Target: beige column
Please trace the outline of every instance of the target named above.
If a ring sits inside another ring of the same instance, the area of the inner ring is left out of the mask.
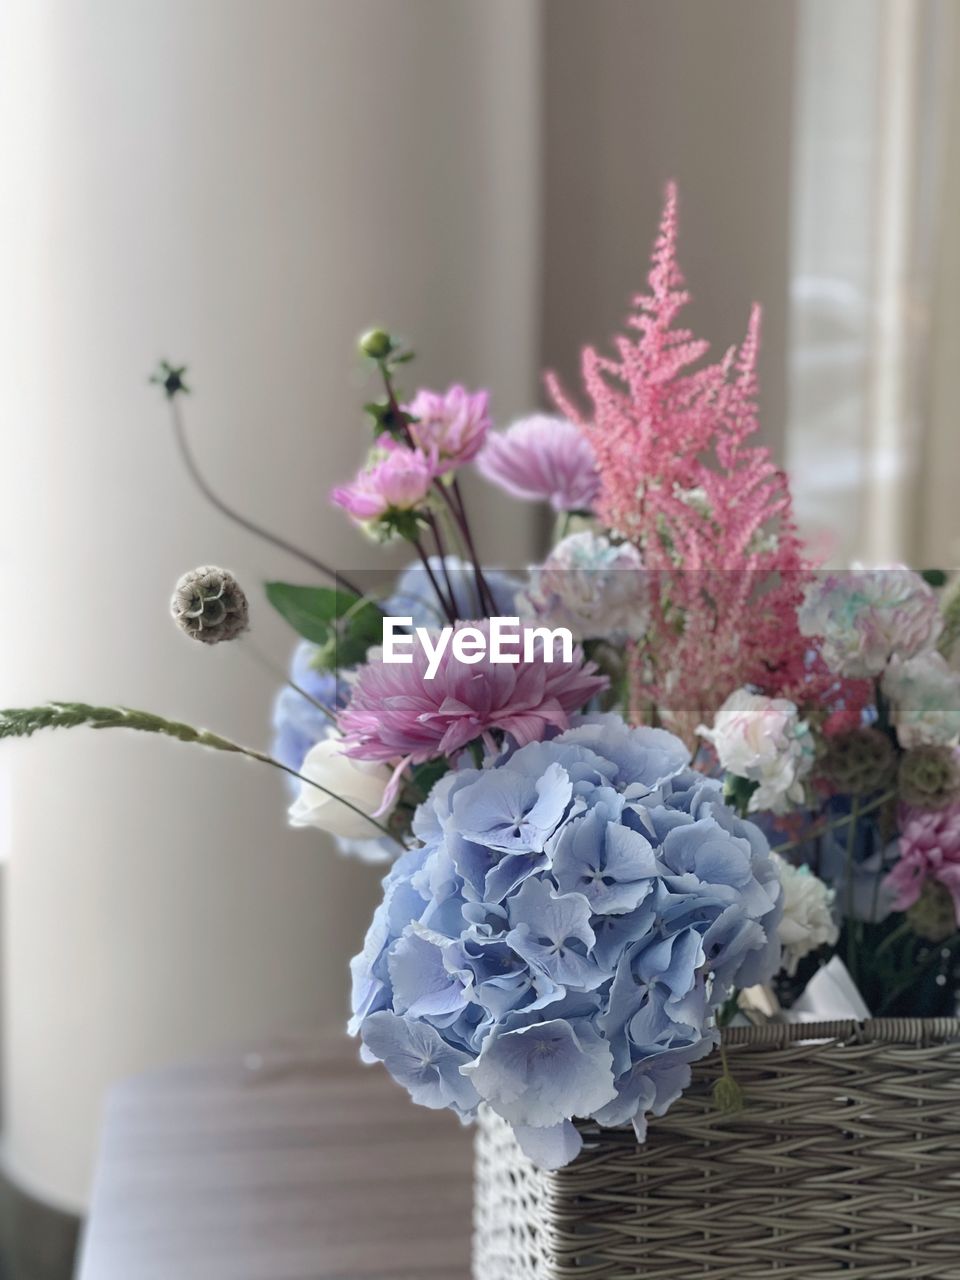
[[[176,460],[161,400],[145,379],[158,355],[189,361],[194,392],[186,406],[197,454],[214,485],[238,506],[343,568],[375,563],[378,554],[327,507],[328,488],[355,468],[367,440],[359,406],[368,393],[354,355],[354,335],[374,321],[399,329],[418,346],[417,379],[490,385],[504,419],[536,398],[537,4],[498,0],[284,0],[7,0],[0,21],[4,195],[2,349],[4,649],[0,666],[0,706],[66,697],[147,706],[263,745],[274,682],[238,644],[209,651],[176,634],[165,613],[176,576],[198,563],[225,563],[249,586],[257,644],[283,662],[292,638],[268,613],[259,586],[268,576],[307,581],[307,571],[233,527],[202,504]],[[3,746],[0,761],[11,821],[4,900],[4,1114],[7,1169],[27,1189],[71,1208],[85,1203],[102,1093],[112,1079],[213,1046],[311,1024],[339,1025],[346,1004],[347,964],[378,894],[378,873],[340,860],[318,836],[284,829],[285,790],[268,771],[158,740],[77,731]],[[480,538],[491,558],[526,558],[528,514],[487,493]]]

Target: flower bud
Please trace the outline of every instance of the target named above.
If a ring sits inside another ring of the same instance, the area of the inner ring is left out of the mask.
[[[394,343],[389,333],[381,329],[376,328],[367,332],[360,338],[359,346],[362,353],[374,360],[382,360],[389,356],[394,348]]]
[[[209,644],[233,639],[246,630],[248,623],[248,604],[245,594],[231,573],[216,567],[209,566],[195,569],[183,575],[177,583],[171,603],[171,614],[182,631],[193,639]]]

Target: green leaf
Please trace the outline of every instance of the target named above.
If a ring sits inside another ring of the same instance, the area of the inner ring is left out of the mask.
[[[319,647],[318,662],[329,669],[353,666],[364,659],[369,648],[382,642],[382,613],[374,602],[346,591],[323,587],[309,587],[279,582],[268,582],[265,587],[268,600],[298,634]]]
[[[948,575],[946,571],[942,569],[926,569],[921,571],[921,575],[927,584],[935,588],[941,588],[946,585],[948,579]]]

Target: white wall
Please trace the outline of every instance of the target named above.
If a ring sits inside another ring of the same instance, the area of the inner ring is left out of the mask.
[[[0,278],[12,282],[3,329],[3,639],[0,704],[73,697],[148,706],[263,744],[273,682],[236,645],[208,651],[181,638],[165,616],[171,586],[182,570],[207,561],[232,566],[252,590],[267,576],[305,574],[204,507],[175,460],[162,403],[144,379],[159,354],[190,361],[196,393],[186,405],[198,455],[223,494],[346,569],[376,556],[325,503],[330,483],[353,471],[365,442],[353,336],[372,321],[403,329],[421,349],[420,378],[490,384],[504,418],[536,397],[537,3],[502,0],[284,0],[6,0],[0,31],[5,207]],[[339,1022],[346,999],[346,964],[377,896],[377,873],[339,862],[317,837],[284,829],[282,785],[253,766],[152,739],[76,733],[3,746],[0,763],[13,785],[4,931],[6,1158],[14,1177],[38,1194],[71,1207],[85,1202],[102,1090],[113,1078],[214,1045],[307,1024]],[[524,561],[530,529],[525,515],[487,494],[483,543],[491,557]],[[256,600],[255,633],[260,646],[285,658],[289,637]]]

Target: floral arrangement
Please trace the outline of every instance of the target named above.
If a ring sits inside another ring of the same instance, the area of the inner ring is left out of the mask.
[[[0,712],[0,736],[25,736],[43,727],[128,727],[246,756],[285,772],[293,790],[290,823],[330,832],[343,852],[388,865],[381,901],[353,970],[351,1034],[419,1103],[470,1119],[484,1103],[511,1124],[524,1151],[544,1168],[567,1164],[583,1146],[582,1122],[632,1127],[643,1142],[649,1116],[662,1115],[690,1083],[692,1063],[720,1046],[720,1027],[756,1006],[743,994],[764,985],[767,1005],[787,1010],[831,955],[840,955],[872,1012],[934,1013],[955,1008],[960,899],[960,593],[945,575],[898,568],[822,571],[809,558],[793,522],[788,479],[757,440],[758,310],[741,345],[716,362],[677,319],[688,297],[677,263],[677,197],[669,190],[648,282],[610,356],[584,352],[584,409],[549,378],[555,415],[537,414],[495,431],[486,391],[421,389],[407,400],[397,385],[413,355],[387,331],[371,330],[359,345],[383,392],[366,406],[374,441],[357,476],[333,490],[332,502],[376,540],[407,542],[415,558],[387,593],[374,593],[223,504],[196,469],[183,425],[184,369],[163,363],[158,374],[187,467],[219,510],[303,561],[324,585],[268,582],[265,595],[301,637],[275,711],[272,754],[142,711],[69,702]],[[525,574],[489,569],[479,556],[460,479],[468,467],[513,498],[552,508],[556,527],[549,552]],[[177,583],[171,613],[187,636],[207,644],[239,638],[248,627],[249,603],[233,574],[204,566]],[[739,1106],[737,1085],[724,1068],[717,1105]],[[503,654],[502,622],[524,629],[524,646]]]

